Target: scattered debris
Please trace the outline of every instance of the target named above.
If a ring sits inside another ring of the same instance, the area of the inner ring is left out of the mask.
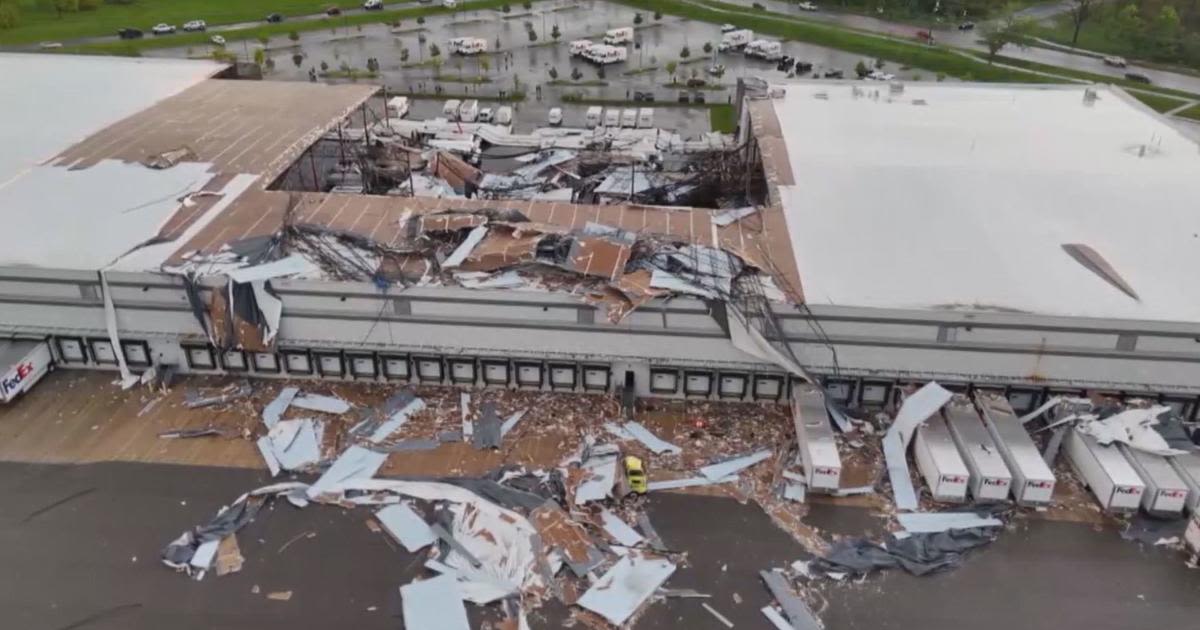
[[[910,511],[918,509],[917,493],[913,487],[907,461],[907,449],[917,428],[936,413],[952,399],[952,393],[931,381],[905,399],[893,423],[883,438],[883,451],[897,509]]]
[[[292,598],[293,592],[290,590],[286,591],[277,591],[268,593],[266,596],[267,599],[275,601],[288,601]]]
[[[293,387],[282,388],[276,398],[263,409],[262,416],[263,421],[268,429],[273,428],[299,392],[299,388]]]
[[[342,414],[350,409],[349,403],[339,398],[328,396],[313,394],[302,394],[296,396],[291,402],[291,406],[313,411],[335,414]]]
[[[998,518],[981,516],[970,512],[943,512],[939,513],[897,513],[896,518],[903,530],[911,534],[941,532],[958,529],[970,529],[984,527],[999,527],[1004,525]]]
[[[220,429],[208,427],[210,428],[190,429],[181,429],[165,431],[158,434],[158,437],[164,439],[185,439],[214,436],[223,436],[224,434]]]
[[[376,518],[385,530],[410,553],[434,543],[439,538],[426,522],[407,505],[403,504],[398,504],[385,507],[375,513]]]
[[[454,575],[440,575],[435,577],[417,581],[400,587],[405,630],[471,630],[461,594]]]
[[[185,395],[184,406],[191,409],[225,404],[235,400],[249,397],[253,390],[248,380],[214,390],[189,390]]]
[[[900,568],[915,576],[921,576],[955,567],[960,564],[967,551],[991,543],[997,534],[994,528],[968,528],[929,533],[914,533],[901,537],[893,536],[883,545],[861,538],[841,540],[835,543],[827,554],[810,563],[810,571],[827,574],[838,572],[860,575],[879,569]]]
[[[600,512],[600,516],[603,528],[616,543],[629,547],[633,547],[643,541],[643,537],[609,509],[604,509]]]
[[[578,604],[584,608],[598,614],[613,624],[621,625],[634,614],[675,571],[676,566],[668,560],[648,557],[634,551],[622,557],[579,599]]]
[[[661,552],[667,552],[668,550],[658,533],[653,527],[647,514],[643,512],[639,512],[637,518],[638,526],[641,530],[646,540],[654,550]]]
[[[495,403],[487,402],[481,406],[481,416],[479,421],[475,424],[471,438],[473,447],[477,449],[499,448],[502,440],[502,423],[497,413]]]
[[[755,453],[735,458],[700,468],[699,472],[706,478],[712,481],[724,479],[769,458],[773,452],[769,450],[763,450]]]
[[[616,480],[619,451],[614,445],[598,445],[590,449],[589,457],[580,465],[583,472],[583,478],[575,490],[575,505],[581,505],[593,501],[599,501],[611,496],[613,486]]]
[[[677,489],[689,487],[702,486],[734,482],[738,481],[738,477],[734,475],[714,480],[703,477],[696,477],[670,480],[666,480],[651,482],[647,484],[647,489],[651,491]]]
[[[244,562],[244,558],[241,554],[236,535],[231,534],[221,539],[216,551],[215,567],[217,576],[222,576],[238,572],[242,569]]]
[[[707,603],[702,601],[701,606],[719,621],[728,628],[733,628],[734,624],[727,618],[721,614]]]
[[[673,454],[679,454],[683,450],[679,447],[662,440],[653,434],[640,423],[631,421],[624,424],[621,428],[624,432],[632,438],[640,442],[656,454],[668,453]]]
[[[760,575],[773,597],[779,602],[790,625],[795,630],[820,630],[823,626],[805,602],[792,590],[783,574],[777,571],[762,570]]]

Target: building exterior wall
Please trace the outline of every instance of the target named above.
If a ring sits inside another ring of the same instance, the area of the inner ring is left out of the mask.
[[[384,358],[413,363],[415,356],[442,360],[444,381],[450,382],[449,358],[474,365],[475,382],[483,385],[484,363],[491,362],[493,380],[506,372],[509,386],[516,386],[517,365],[540,366],[542,388],[549,388],[550,366],[574,366],[577,389],[583,389],[584,368],[607,369],[610,392],[623,385],[628,371],[638,395],[683,397],[691,385],[691,397],[754,399],[756,377],[782,378],[778,367],[736,350],[706,302],[684,298],[647,304],[615,326],[601,312],[565,294],[428,287],[381,292],[368,283],[278,280],[271,283],[285,305],[277,346],[280,350],[308,355],[312,377],[322,376],[318,358],[326,357],[325,378],[371,378],[351,373],[350,364],[375,366],[376,379],[382,379]],[[776,310],[781,327],[800,362],[825,379],[834,398],[864,405],[889,404],[898,384],[936,380],[952,386],[1001,387],[1013,392],[1015,407],[1055,392],[1078,392],[1091,389],[1159,397],[1194,415],[1200,388],[1200,325],[1039,317],[1025,314],[910,311],[813,306],[807,312]],[[0,334],[44,336],[102,348],[107,335],[98,273],[10,268],[0,270]],[[213,368],[189,365],[188,350],[202,349],[208,344],[190,309],[180,279],[165,274],[109,272],[108,277],[123,343],[144,342],[152,361],[175,364],[183,372],[225,372],[218,356]],[[287,357],[280,357],[280,372],[257,369],[248,355],[248,373],[264,376],[308,376],[287,371]],[[63,367],[114,368],[108,363],[66,361],[56,341],[52,345]],[[666,387],[675,373],[674,392]]]

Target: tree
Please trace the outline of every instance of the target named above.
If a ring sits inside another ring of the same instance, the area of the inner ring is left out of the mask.
[[[425,20],[424,16],[418,16],[416,21],[418,25],[422,25],[425,24]]]
[[[687,59],[691,55],[689,47],[685,45],[680,51],[680,59]]]
[[[655,21],[658,21],[662,19],[663,14],[659,11],[655,11],[653,16]]]
[[[557,80],[559,75],[558,70],[554,67],[550,67],[548,71],[549,76],[553,80]]]
[[[78,11],[78,0],[50,0],[51,3],[56,12],[57,17],[61,19],[64,13]]]
[[[8,2],[0,3],[0,30],[15,28],[21,24],[21,17],[20,8],[14,0]]]
[[[287,36],[290,41],[295,42],[299,42],[300,36],[298,32],[294,30],[290,30]]]
[[[327,62],[323,60],[320,63],[321,72],[323,73],[328,71],[329,67]]]
[[[266,58],[265,51],[263,48],[255,48],[253,55],[253,59],[255,64],[259,66],[263,66]]]
[[[573,81],[579,81],[583,76],[581,72],[578,67],[573,67],[570,76]]]
[[[435,58],[440,57],[441,53],[440,49],[436,43],[432,43],[429,47],[429,53],[431,57]]]
[[[854,69],[856,74],[860,79],[866,77],[870,72],[870,70],[865,62],[860,59],[857,63]]]
[[[1182,27],[1180,18],[1174,6],[1164,4],[1155,18],[1147,27],[1147,42],[1152,56],[1162,59],[1172,59],[1177,55],[1180,43],[1180,35]]]
[[[522,3],[522,7],[526,10],[530,10],[532,7],[532,2],[528,0],[527,0]]]
[[[639,13],[635,13],[634,19],[633,20],[633,24],[638,25],[642,24],[644,20],[642,15],[639,11]]]
[[[711,54],[713,50],[713,46],[711,42],[705,42],[702,48],[705,54]]]
[[[666,63],[666,69],[671,77],[671,82],[673,85],[676,81],[675,76],[678,65],[676,61],[670,61]]]
[[[1118,10],[1106,23],[1108,34],[1111,39],[1123,42],[1130,48],[1134,48],[1138,45],[1145,26],[1136,4],[1128,4]]]
[[[409,59],[410,53],[409,48],[405,47],[400,50],[400,59],[402,63],[406,63]]]
[[[292,55],[292,59],[294,66],[298,68],[302,65],[303,61],[303,55],[297,52]]]
[[[527,32],[528,37],[530,42],[536,42],[538,38],[536,31],[531,28]]]
[[[1009,44],[1015,45],[1023,49],[1027,48],[1027,40],[1032,32],[1035,23],[1032,19],[1019,17],[1013,7],[1007,7],[1003,17],[985,24],[982,29],[983,39],[988,50],[988,61],[990,65],[999,51]]]
[[[559,26],[557,24],[552,27],[551,34],[552,39],[556,41],[560,39],[561,33]]]
[[[510,13],[511,11],[511,6],[506,3],[501,6],[501,11],[506,14]]]
[[[1073,25],[1073,32],[1071,42],[1073,46],[1076,44],[1083,24],[1091,17],[1091,12],[1092,6],[1095,0],[1072,0],[1069,10],[1069,14]]]

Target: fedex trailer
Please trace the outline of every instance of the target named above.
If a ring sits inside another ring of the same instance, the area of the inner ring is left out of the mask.
[[[809,385],[801,385],[794,388],[792,408],[793,417],[799,448],[799,458],[807,479],[809,491],[832,492],[838,490],[840,481],[841,463],[823,394],[819,389]]]
[[[1011,490],[1012,476],[992,437],[985,428],[978,413],[968,398],[961,394],[955,396],[942,410],[948,429],[970,473],[969,488],[972,497],[978,502],[991,502],[1006,501]]]
[[[47,373],[52,369],[53,361],[48,343],[43,340],[28,340],[10,339],[0,341],[0,402],[4,403],[11,402],[30,389]]]
[[[974,401],[986,428],[1013,477],[1012,494],[1017,503],[1022,506],[1045,505],[1051,503],[1055,482],[1055,477],[1028,433],[1005,397],[999,392],[981,391],[975,391]]]
[[[1200,452],[1193,451],[1185,454],[1167,457],[1168,462],[1188,487],[1189,493],[1184,506],[1192,513],[1200,512]]]
[[[914,442],[914,452],[918,469],[926,481],[934,500],[948,502],[965,502],[968,487],[969,472],[942,417],[938,415],[934,415],[918,428]]]
[[[604,44],[615,46],[632,42],[634,37],[634,29],[630,26],[607,30],[603,39]]]
[[[718,47],[719,51],[727,51],[744,47],[752,41],[754,37],[754,32],[746,29],[740,29],[727,32],[722,35],[722,39]]]
[[[1137,450],[1122,444],[1116,444],[1118,448],[1146,485],[1142,498],[1141,506],[1147,513],[1158,516],[1181,516],[1189,491],[1188,486],[1164,456]]]
[[[1137,511],[1147,487],[1137,472],[1117,447],[1100,445],[1095,438],[1072,428],[1068,433],[1065,444],[1067,456],[1073,467],[1091,491],[1104,510],[1112,512],[1122,512]]]

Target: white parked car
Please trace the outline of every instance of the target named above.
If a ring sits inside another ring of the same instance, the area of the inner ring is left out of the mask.
[[[381,10],[385,7],[382,0],[366,0],[362,5],[364,10]]]
[[[805,1],[806,2],[801,2],[797,5],[801,10],[813,12],[818,11],[818,6],[811,2]]]
[[[738,27],[732,24],[726,23],[720,26],[721,33],[725,33],[737,30]]]
[[[442,6],[446,8],[455,8],[458,4],[458,0],[442,0]]]
[[[549,110],[548,115],[548,123],[553,126],[561,125],[563,121],[563,113],[561,107],[554,107]]]
[[[60,42],[46,41],[39,44],[39,48],[44,49],[55,49],[62,48],[63,44]]]
[[[158,35],[162,35],[175,33],[176,29],[174,25],[164,23],[160,23],[151,28],[153,34]]]
[[[1127,66],[1127,61],[1123,57],[1117,56],[1105,56],[1103,59],[1103,63],[1110,66],[1123,68]]]
[[[494,116],[494,112],[492,108],[488,107],[479,109],[476,119],[477,122],[486,123],[492,123]]]
[[[225,46],[227,40],[223,36],[219,35],[213,35],[210,39],[213,44],[220,46]]]
[[[869,80],[882,81],[890,81],[896,78],[894,74],[885,72],[878,70],[872,70],[865,78]]]
[[[184,24],[182,28],[185,32],[194,32],[205,31],[207,28],[207,23],[203,20],[192,20]]]

